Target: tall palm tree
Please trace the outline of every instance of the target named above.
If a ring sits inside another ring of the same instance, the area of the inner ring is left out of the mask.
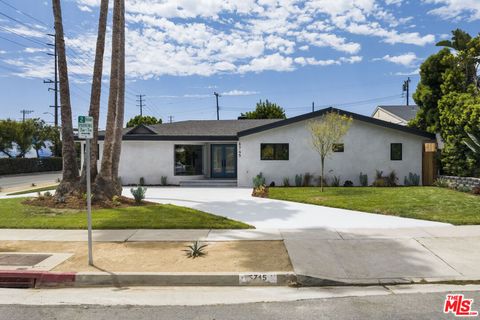
[[[92,181],[94,181],[98,172],[97,165],[98,151],[97,147],[98,141],[98,134],[99,116],[101,92],[102,80],[103,63],[105,47],[106,28],[107,24],[108,10],[109,0],[101,0],[96,48],[95,58],[92,81],[90,102],[89,115],[93,117],[94,121],[94,136],[91,141],[92,145],[91,151],[90,172]],[[81,183],[83,189],[86,185],[86,162],[84,162],[82,170]]]
[[[121,57],[121,46],[122,30],[124,27],[124,22],[122,25],[122,9],[124,0],[114,0],[113,15],[112,42],[111,68],[110,75],[110,85],[108,105],[105,138],[100,171],[96,177],[94,189],[95,196],[97,200],[102,200],[111,199],[114,195],[118,195],[118,189],[115,185],[116,179],[114,181],[113,174],[114,148],[117,122],[117,112],[121,111],[118,107],[120,87],[120,73],[121,65],[120,61]]]
[[[64,36],[62,14],[60,0],[52,0],[55,30],[55,38],[58,56],[58,66],[60,90],[62,137],[62,150],[63,164],[62,181],[57,188],[56,195],[58,198],[70,195],[76,192],[78,184],[78,167],[77,167],[72,118],[68,73]]]

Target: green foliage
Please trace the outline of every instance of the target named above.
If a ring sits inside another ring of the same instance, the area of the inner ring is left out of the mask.
[[[340,185],[340,178],[341,177],[337,176],[334,175],[332,179],[331,186],[332,187],[339,187]]]
[[[140,186],[139,187],[130,189],[131,193],[133,196],[137,204],[141,204],[141,202],[145,199],[145,195],[147,190],[147,188]]]
[[[303,182],[303,175],[299,174],[296,174],[295,177],[295,186],[297,187],[301,187]]]
[[[51,192],[49,191],[45,191],[47,192],[44,192],[43,196],[45,197],[49,197],[48,198],[53,196]]]
[[[310,186],[313,179],[313,175],[307,172],[307,173],[304,174],[303,179],[303,184],[302,186],[306,187]]]
[[[126,125],[128,127],[135,127],[141,124],[146,125],[162,124],[162,119],[157,119],[156,117],[150,116],[143,116],[137,115],[129,120]]]
[[[444,178],[440,177],[434,181],[434,185],[438,187],[447,188],[451,187],[450,186],[450,184],[448,180]]]
[[[420,182],[420,177],[419,175],[415,173],[409,172],[409,175],[404,177],[404,185],[407,186],[419,186]]]
[[[112,197],[112,204],[115,206],[119,206],[121,205],[120,198],[120,197],[116,195]]]
[[[376,175],[375,180],[372,185],[375,187],[393,187],[397,186],[398,177],[395,171],[393,169],[388,175],[384,176],[383,175],[383,171],[377,170],[376,171]]]
[[[359,177],[360,185],[364,187],[368,186],[368,175],[361,172],[359,175]]]
[[[480,138],[472,134],[467,132],[467,136],[469,136],[462,142],[466,145],[476,154],[480,154]]]
[[[345,187],[353,187],[354,185],[352,181],[350,180],[346,180],[343,185]]]
[[[9,157],[13,157],[16,155],[12,153],[13,144],[15,141],[17,133],[17,123],[9,118],[5,120],[0,120],[0,152],[1,152]]]
[[[258,188],[266,185],[266,181],[265,177],[264,177],[262,172],[261,172],[253,178],[253,184],[254,188]]]
[[[254,111],[245,112],[240,115],[240,118],[249,119],[286,119],[286,115],[284,109],[278,105],[267,100],[264,103],[261,99],[256,105],[256,107]]]
[[[0,175],[16,174],[27,173],[39,172],[54,171],[61,171],[63,165],[62,158],[54,157],[49,158],[0,158]]]
[[[205,249],[208,245],[207,244],[201,245],[200,244],[198,241],[196,241],[191,245],[185,247],[188,249],[182,251],[184,251],[185,252],[187,257],[190,258],[195,259],[193,258],[201,257],[206,255]]]
[[[283,180],[283,185],[284,187],[288,187],[290,186],[290,182],[288,177],[284,177]]]

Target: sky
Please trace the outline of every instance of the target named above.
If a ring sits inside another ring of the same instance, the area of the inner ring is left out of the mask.
[[[282,106],[290,118],[311,111],[313,101],[316,109],[332,106],[370,116],[377,105],[406,104],[401,86],[407,77],[411,77],[410,94],[414,92],[419,79],[419,65],[430,55],[440,50],[434,43],[450,38],[452,29],[461,28],[475,36],[480,30],[480,0],[175,0],[126,0],[126,90],[125,121],[140,113],[136,95],[145,95],[143,114],[162,118],[164,122],[194,119],[216,119],[215,92],[219,93],[220,119],[235,119],[243,112],[253,110],[257,101],[267,99]],[[21,110],[33,110],[27,117],[40,117],[49,123],[53,123],[53,94],[44,80],[53,79],[54,65],[50,43],[53,23],[51,2],[43,0],[0,0],[0,118],[22,119]],[[78,116],[87,114],[95,48],[100,0],[63,0],[62,5],[74,122]],[[104,127],[107,103],[111,46],[112,2],[110,8],[101,103],[100,127]]]

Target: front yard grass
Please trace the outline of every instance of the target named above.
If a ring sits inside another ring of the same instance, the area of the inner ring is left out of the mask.
[[[152,205],[136,206],[120,208],[92,210],[93,229],[134,229],[138,228],[151,229],[246,229],[252,227],[244,223],[223,217],[184,207],[169,205]],[[26,205],[21,203],[27,198],[0,199],[0,228],[27,228],[50,229],[86,229],[86,210],[62,209],[56,209]]]
[[[365,212],[419,219],[450,223],[456,225],[469,225],[480,224],[480,196],[460,192],[444,188],[432,187],[406,187],[386,188],[364,187],[327,187],[323,193],[316,187],[294,188],[277,187],[269,189],[269,198],[283,200],[354,210]]]

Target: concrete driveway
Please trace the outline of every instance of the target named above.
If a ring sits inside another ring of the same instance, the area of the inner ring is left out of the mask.
[[[194,188],[172,187],[148,187],[146,199],[153,202],[183,206],[245,222],[260,229],[306,229],[317,228],[337,229],[360,228],[406,228],[419,227],[448,226],[450,224],[360,212],[278,200],[256,198],[251,196],[251,189],[239,188]],[[124,188],[124,195],[131,197],[129,188]]]

